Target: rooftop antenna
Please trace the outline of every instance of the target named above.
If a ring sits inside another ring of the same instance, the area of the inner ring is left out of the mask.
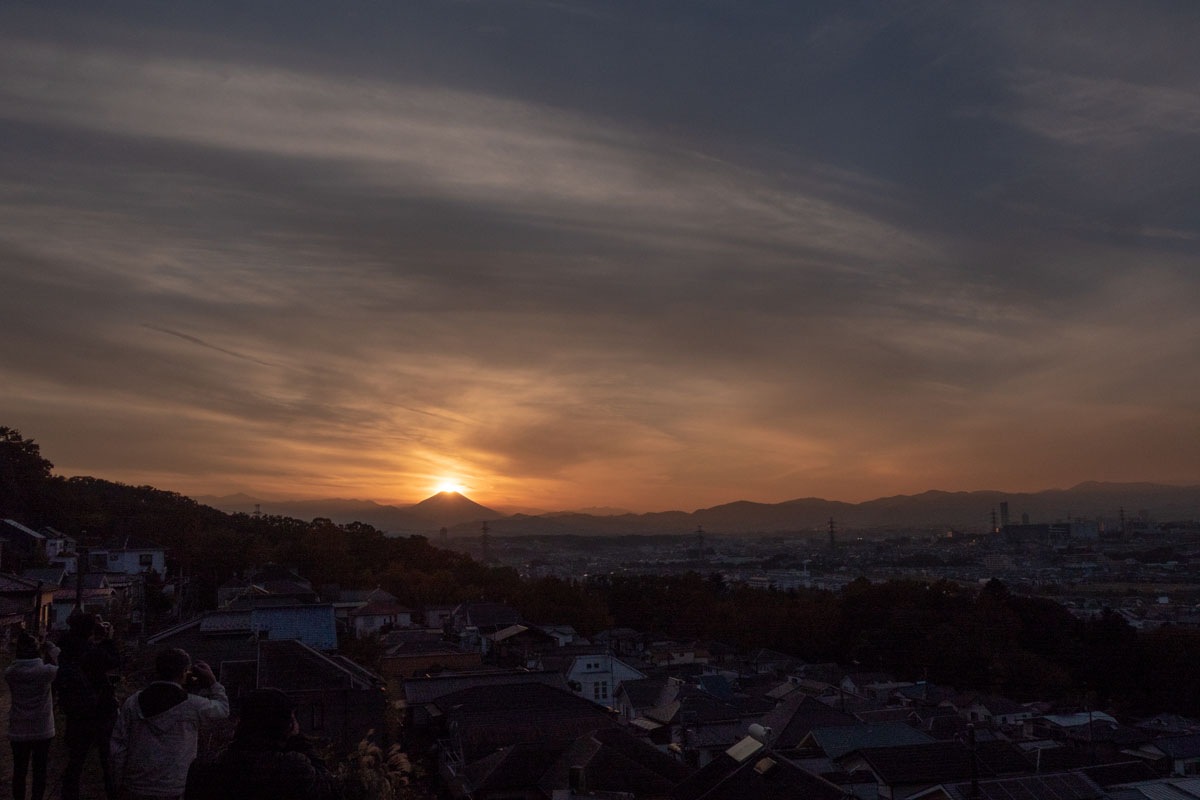
[[[253,517],[257,519],[262,516],[261,508],[261,504],[256,503],[254,507]]]

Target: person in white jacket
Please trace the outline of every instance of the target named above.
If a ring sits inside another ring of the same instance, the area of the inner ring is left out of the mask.
[[[59,649],[50,641],[45,642],[40,653],[38,640],[23,630],[19,635],[14,659],[5,672],[11,698],[8,733],[13,754],[12,788],[14,800],[24,800],[27,774],[31,759],[33,767],[31,800],[42,800],[45,791],[48,753],[55,731],[51,685],[58,670],[56,659]]]
[[[161,800],[181,798],[184,792],[189,766],[196,758],[201,721],[223,719],[229,715],[229,704],[225,691],[206,662],[198,661],[193,665],[188,654],[179,648],[160,652],[156,660],[157,680],[148,687],[127,699],[120,710],[110,743],[110,757],[116,787],[130,800]],[[194,677],[199,687],[198,694],[190,694],[186,688],[189,676]]]

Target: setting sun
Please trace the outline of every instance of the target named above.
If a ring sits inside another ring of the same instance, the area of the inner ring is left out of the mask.
[[[465,493],[465,488],[462,484],[452,480],[446,479],[437,483],[434,489],[436,493],[448,492],[461,493]]]

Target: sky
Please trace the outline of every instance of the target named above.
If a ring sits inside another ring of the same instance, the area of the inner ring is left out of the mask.
[[[61,474],[85,474],[187,493],[416,501],[449,482],[484,504],[556,509],[606,505],[642,511],[816,496],[851,501],[930,489],[1030,491],[1096,480],[1200,483],[1200,6],[1193,1],[818,2],[495,0],[315,3],[8,2],[0,4],[0,422],[36,439]]]

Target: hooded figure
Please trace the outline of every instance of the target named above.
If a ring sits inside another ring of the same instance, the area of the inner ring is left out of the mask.
[[[186,800],[224,800],[229,797],[244,800],[335,800],[342,795],[340,782],[310,750],[307,741],[300,735],[291,700],[283,691],[268,688],[256,690],[243,698],[234,741],[214,761],[193,763],[187,785]]]
[[[132,695],[121,708],[111,739],[111,759],[116,785],[132,798],[179,798],[183,796],[189,765],[196,758],[201,721],[227,718],[230,706],[224,689],[216,680],[208,665],[199,661],[193,667],[187,653],[177,648],[161,652],[156,661],[157,680],[145,689]],[[199,694],[191,694],[185,689],[190,672],[200,686]]]

